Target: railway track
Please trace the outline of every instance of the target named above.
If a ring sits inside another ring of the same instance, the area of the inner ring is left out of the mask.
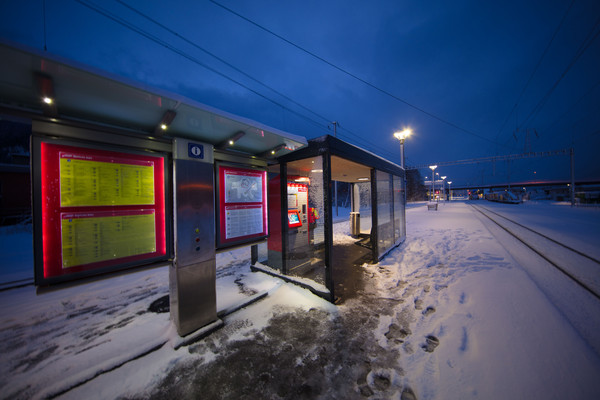
[[[561,273],[598,300],[600,300],[600,260],[562,243],[550,237],[494,211],[482,206],[470,204],[475,210],[534,252]]]
[[[4,282],[0,283],[0,292],[32,285],[34,284],[34,282],[33,278],[26,278],[28,279],[14,280],[16,281]]]

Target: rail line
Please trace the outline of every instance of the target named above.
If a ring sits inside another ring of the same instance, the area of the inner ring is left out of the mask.
[[[508,233],[566,276],[597,299],[600,300],[600,282],[595,278],[600,275],[600,261],[597,259],[534,230],[498,213],[488,209],[482,206],[470,204],[474,209]],[[494,218],[493,216],[501,217],[504,221],[500,222],[499,218]],[[578,267],[578,271],[574,271],[573,265]]]
[[[0,292],[19,288],[31,285],[35,284],[34,283],[34,279],[32,278],[26,278],[28,279],[14,280],[16,281],[4,282],[0,283]]]

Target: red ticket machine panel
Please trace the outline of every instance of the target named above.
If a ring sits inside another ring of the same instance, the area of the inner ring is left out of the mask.
[[[297,210],[289,210],[288,213],[288,224],[289,228],[294,228],[303,226],[302,225],[302,223],[300,219],[299,211]]]
[[[146,155],[141,153],[108,151],[98,147],[81,147],[41,141],[38,148],[39,162],[34,161],[34,174],[40,173],[34,183],[34,195],[39,198],[34,203],[36,216],[41,214],[41,227],[34,227],[36,245],[35,276],[37,285],[51,284],[97,274],[104,273],[167,258],[165,215],[165,157],[160,155]]]

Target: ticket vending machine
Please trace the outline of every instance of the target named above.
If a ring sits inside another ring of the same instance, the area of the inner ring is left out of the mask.
[[[315,233],[319,214],[316,208],[310,207],[309,194],[311,189],[309,177],[289,176],[285,186],[283,202],[280,195],[280,183],[279,176],[269,179],[269,215],[270,235],[268,239],[268,258],[267,263],[269,267],[280,270],[285,274],[300,276],[308,276],[314,267],[313,262],[315,251],[315,245],[322,243],[322,240],[315,240]],[[281,227],[283,221],[287,226]]]
[[[216,320],[216,293],[215,222],[213,149],[211,145],[176,139],[173,148],[174,168],[175,236],[175,259],[170,269],[170,298],[171,316],[179,334],[184,336]]]
[[[295,269],[299,268],[310,262],[310,230],[308,214],[309,209],[308,204],[308,184],[289,181],[287,185],[288,229],[288,271],[293,273]]]

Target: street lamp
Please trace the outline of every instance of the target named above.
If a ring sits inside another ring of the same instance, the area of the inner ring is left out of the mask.
[[[447,181],[447,182],[449,186],[449,200],[451,200],[451,187],[452,181]]]
[[[446,176],[441,176],[442,182],[442,194],[444,199],[446,198],[444,181],[446,178]]]
[[[394,137],[400,141],[401,157],[401,166],[404,170],[405,165],[404,160],[404,143],[405,139],[413,132],[411,130],[407,128],[402,131],[398,131],[394,133]]]
[[[434,172],[437,167],[437,165],[432,165],[428,167],[432,170],[432,185],[431,190],[430,201],[432,201],[434,192],[435,176]]]

